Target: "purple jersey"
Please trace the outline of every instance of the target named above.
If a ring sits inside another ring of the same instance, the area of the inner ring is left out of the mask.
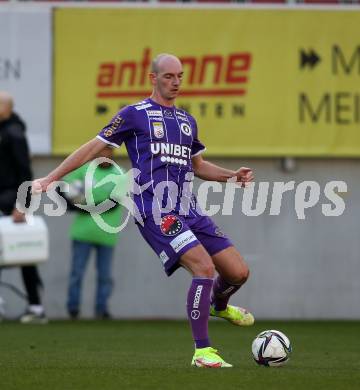
[[[150,186],[139,195],[134,195],[134,200],[141,214],[145,216],[152,215],[153,199],[159,210],[169,205],[175,213],[188,214],[196,214],[193,195],[189,195],[188,184],[192,177],[192,165],[191,158],[204,151],[206,147],[199,141],[196,120],[185,111],[175,107],[167,107],[160,105],[149,98],[136,104],[124,107],[96,137],[114,147],[118,147],[124,142],[133,167],[139,169],[141,173],[135,180],[141,186],[152,181]],[[158,195],[158,189],[164,187],[161,200]],[[189,208],[184,207],[184,198],[191,198],[186,204]]]

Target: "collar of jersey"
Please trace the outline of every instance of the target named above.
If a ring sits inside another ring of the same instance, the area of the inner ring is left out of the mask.
[[[156,105],[164,109],[168,109],[173,110],[176,108],[175,105],[171,106],[172,107],[162,105],[158,103],[150,98],[148,98],[148,101],[154,105]]]

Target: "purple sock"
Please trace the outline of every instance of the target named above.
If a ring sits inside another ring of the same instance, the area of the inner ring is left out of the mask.
[[[229,300],[232,295],[237,291],[238,291],[241,285],[234,285],[227,282],[219,275],[214,282],[211,300],[211,303],[214,307],[216,311],[221,311],[226,309]]]
[[[202,348],[209,347],[210,343],[208,335],[208,325],[210,302],[210,296],[213,283],[213,279],[194,277],[188,292],[187,301],[187,313],[191,326],[196,348]]]

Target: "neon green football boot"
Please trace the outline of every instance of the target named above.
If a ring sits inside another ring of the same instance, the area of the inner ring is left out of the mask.
[[[207,347],[205,348],[199,348],[195,349],[195,352],[191,364],[193,366],[203,368],[229,368],[233,366],[226,362],[218,355],[217,350],[211,347]]]
[[[249,312],[245,309],[237,306],[227,305],[227,309],[220,311],[216,311],[214,307],[210,305],[210,315],[213,316],[225,319],[235,325],[240,326],[250,326],[254,324],[254,316]]]

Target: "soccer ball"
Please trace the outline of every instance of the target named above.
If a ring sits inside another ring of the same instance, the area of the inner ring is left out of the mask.
[[[266,330],[257,335],[252,344],[252,353],[255,360],[257,364],[265,366],[273,366],[278,367],[284,365],[289,359],[292,348],[289,339],[282,332],[275,330]]]

